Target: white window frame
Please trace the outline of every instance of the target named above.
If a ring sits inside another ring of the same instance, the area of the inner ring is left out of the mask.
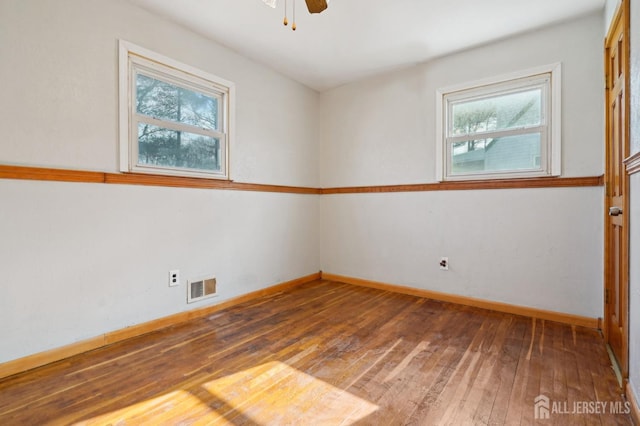
[[[235,94],[234,83],[126,41],[119,39],[119,155],[121,172],[126,172],[229,180],[229,150],[234,134]],[[136,73],[141,71],[145,75],[167,82],[173,85],[200,92],[219,100],[219,129],[214,130],[201,129],[195,126],[146,117],[137,114],[135,106],[136,86]],[[144,122],[166,128],[214,137],[220,139],[220,170],[216,172],[196,169],[168,167],[154,165],[138,164],[138,122]]]
[[[436,90],[436,180],[441,181],[520,178],[550,176],[561,176],[561,63],[556,63],[509,74],[443,88]],[[524,128],[472,134],[456,137],[448,136],[450,108],[451,102],[483,97],[494,93],[499,94],[541,82],[544,78],[549,79],[543,108],[544,122],[535,128]],[[475,136],[486,138],[510,136],[533,132],[541,132],[541,148],[540,169],[465,173],[451,174],[451,152],[450,145],[456,141]]]

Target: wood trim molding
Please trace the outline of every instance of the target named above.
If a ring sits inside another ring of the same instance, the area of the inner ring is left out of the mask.
[[[603,176],[577,177],[556,177],[492,180],[466,181],[397,185],[352,187],[318,188],[234,182],[234,181],[126,173],[117,173],[5,165],[0,165],[0,179],[32,180],[74,182],[153,186],[246,191],[287,193],[321,195],[334,194],[409,192],[493,189],[514,189],[564,187],[583,187],[602,186],[604,182]],[[640,171],[640,156],[637,167]]]
[[[126,173],[110,173],[90,171],[31,167],[4,165],[0,165],[0,179],[34,180],[117,184],[190,188],[250,191],[307,194],[321,194],[320,189],[307,187],[286,186],[262,184],[244,183],[222,180],[192,178]]]
[[[316,188],[273,185],[264,184],[242,183],[224,180],[204,179],[198,178],[178,177],[140,174],[126,173],[105,173],[105,183],[114,184],[121,184],[151,186],[176,187],[208,189],[236,190],[247,191],[288,193],[309,194],[320,194],[320,190]]]
[[[60,169],[4,165],[0,165],[0,179],[7,179],[31,180],[52,181],[77,182],[90,183],[105,183],[105,173],[100,172]]]
[[[640,404],[629,382],[626,383],[625,395],[627,400],[630,404],[631,412],[630,414],[633,420],[635,425],[640,426]]]
[[[417,184],[376,186],[350,187],[325,188],[321,190],[322,194],[372,193],[405,192],[441,191],[462,190],[499,189],[515,189],[538,188],[561,187],[580,187],[603,186],[604,182],[603,176],[592,176],[590,177],[555,177],[533,178],[488,180],[464,181],[453,181],[433,183]]]
[[[640,151],[630,156],[624,160],[624,163],[626,167],[626,171],[628,175],[632,175],[636,173],[640,172]]]
[[[323,280],[335,281],[360,286],[374,288],[387,291],[415,296],[463,305],[539,319],[553,321],[571,325],[580,326],[596,329],[598,326],[598,319],[594,318],[584,317],[571,314],[556,312],[486,300],[438,292],[422,289],[379,282],[357,278],[338,275],[322,272],[321,276]]]
[[[322,273],[319,272],[298,278],[236,297],[217,304],[182,312],[111,332],[92,338],[61,347],[42,352],[0,364],[0,379],[13,375],[73,356],[127,339],[155,331],[190,320],[207,316],[219,311],[245,302],[274,294],[320,279]]]
[[[32,369],[38,367],[57,361],[65,359],[75,355],[93,350],[105,346],[104,340],[104,336],[98,336],[61,347],[38,353],[11,361],[0,364],[0,379]]]

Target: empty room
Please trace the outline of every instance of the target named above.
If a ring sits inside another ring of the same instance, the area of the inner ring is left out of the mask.
[[[0,0],[0,324],[0,425],[521,425],[640,425],[640,3],[629,0],[395,0]]]

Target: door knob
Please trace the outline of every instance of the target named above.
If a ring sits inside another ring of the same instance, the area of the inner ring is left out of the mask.
[[[609,215],[612,216],[619,216],[621,213],[622,215],[622,209],[614,206],[609,208]]]

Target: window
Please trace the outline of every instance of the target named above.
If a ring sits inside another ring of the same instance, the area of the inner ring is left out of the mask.
[[[129,43],[120,41],[120,171],[168,175],[228,179],[228,157],[233,109],[234,87],[232,83]]]
[[[509,178],[544,176],[556,176],[560,174],[560,64],[504,77],[437,91],[437,165],[438,180],[457,180]]]

